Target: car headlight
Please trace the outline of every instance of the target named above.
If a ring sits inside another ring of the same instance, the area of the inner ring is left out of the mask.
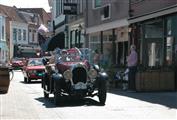
[[[70,70],[66,70],[63,74],[64,78],[67,80],[71,80],[72,78],[72,71]]]
[[[88,73],[88,74],[91,79],[95,79],[97,76],[97,71],[94,69],[90,69]]]

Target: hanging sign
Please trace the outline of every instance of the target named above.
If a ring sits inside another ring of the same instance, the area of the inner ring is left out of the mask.
[[[75,3],[64,3],[64,14],[67,15],[77,15],[77,4]]]

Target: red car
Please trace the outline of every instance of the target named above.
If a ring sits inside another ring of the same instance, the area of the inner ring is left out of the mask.
[[[42,58],[29,58],[28,63],[27,61],[26,67],[25,65],[23,70],[24,76],[24,82],[27,83],[27,82],[29,83],[32,81],[30,80],[35,80],[42,79],[43,74],[45,71],[45,66],[43,65]]]
[[[24,60],[26,59],[22,58],[13,58],[11,61],[12,70],[13,69],[22,69],[24,65]]]

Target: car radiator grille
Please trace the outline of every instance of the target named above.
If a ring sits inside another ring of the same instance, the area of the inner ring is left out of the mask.
[[[36,73],[43,73],[45,71],[43,70],[36,70]]]
[[[73,74],[73,83],[75,84],[79,82],[83,82],[86,83],[87,77],[87,70],[86,72],[85,68],[79,67],[75,68],[74,68],[72,72]]]

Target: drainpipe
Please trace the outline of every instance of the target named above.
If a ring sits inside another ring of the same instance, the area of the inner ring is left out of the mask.
[[[100,45],[101,48],[100,51],[102,55],[103,53],[103,31],[101,31],[100,36],[100,41],[101,45],[100,43],[101,47]]]
[[[81,30],[79,30],[78,33],[78,47],[81,48],[81,42],[80,44],[81,36]]]
[[[88,28],[88,5],[90,1],[91,0],[86,0],[86,4],[85,15],[84,13],[85,17],[84,16],[85,20],[85,30],[84,34],[85,38],[85,47],[87,48],[91,47],[89,45],[89,35],[90,34],[86,33],[86,29]]]
[[[78,30],[75,30],[75,47],[77,47],[77,42]]]
[[[116,64],[116,60],[115,62],[116,58],[116,46],[115,39],[116,41],[115,33],[115,29],[112,29],[112,48],[113,46],[112,51],[112,60],[113,64]]]
[[[70,31],[70,48],[72,48],[72,37],[73,31]]]

